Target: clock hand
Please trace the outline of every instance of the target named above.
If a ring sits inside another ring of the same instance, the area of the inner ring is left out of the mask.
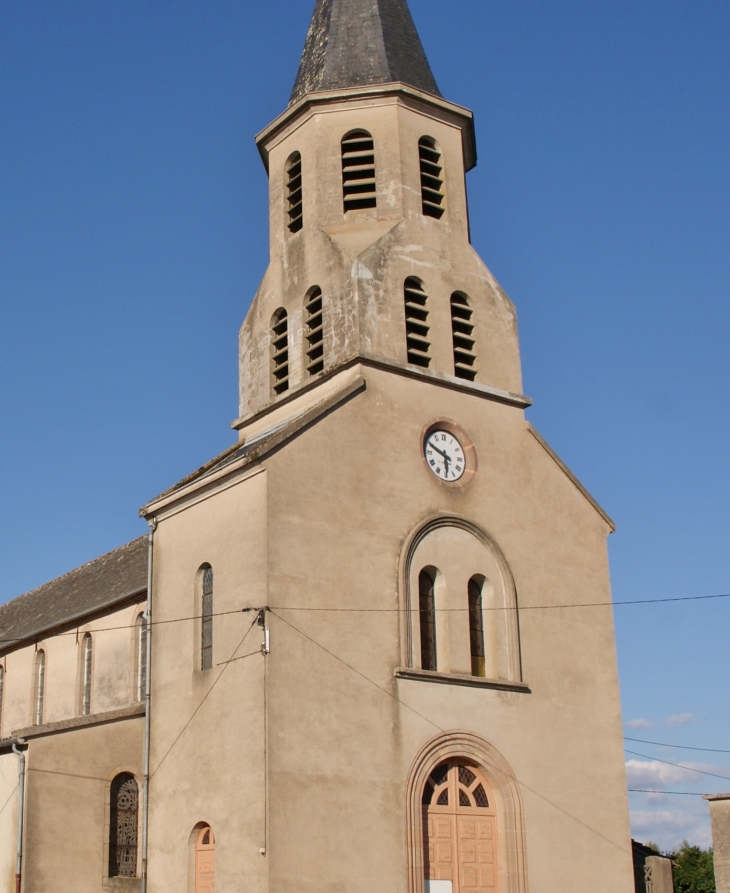
[[[431,447],[437,452],[445,459],[449,461],[450,461],[448,454],[441,450],[437,447],[431,443]]]

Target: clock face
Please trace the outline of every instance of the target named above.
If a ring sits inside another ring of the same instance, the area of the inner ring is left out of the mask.
[[[430,469],[440,479],[449,482],[456,482],[463,476],[465,469],[465,457],[463,449],[456,437],[445,430],[438,429],[431,432],[426,439],[424,445],[425,458]]]

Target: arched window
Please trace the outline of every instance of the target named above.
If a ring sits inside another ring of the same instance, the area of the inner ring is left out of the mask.
[[[203,565],[200,572],[202,587],[201,645],[201,654],[200,667],[202,671],[213,667],[213,568],[209,565]]]
[[[215,893],[215,839],[212,829],[208,826],[203,826],[197,834],[195,853],[195,893]]]
[[[473,676],[485,677],[485,649],[482,592],[483,578],[473,576],[468,582],[468,600],[471,661],[471,671]]]
[[[137,619],[137,657],[136,680],[136,700],[142,702],[146,697],[147,671],[147,650],[148,646],[147,631],[147,619],[145,613],[140,613]]]
[[[288,322],[286,310],[281,308],[275,312],[272,321],[271,327],[272,363],[272,384],[275,394],[280,395],[289,389]]]
[[[321,287],[314,287],[308,292],[305,304],[305,350],[307,358],[307,370],[310,375],[314,375],[322,371],[324,366],[323,319],[323,299]]]
[[[346,135],[342,140],[341,146],[344,211],[376,207],[376,190],[374,144],[371,134],[363,130],[356,130]]]
[[[303,225],[303,202],[302,179],[302,160],[299,152],[294,152],[286,162],[286,188],[288,227],[292,233],[300,231]]]
[[[110,796],[109,863],[108,869],[109,877],[137,877],[138,822],[139,800],[139,792],[137,782],[132,774],[125,772],[116,776],[111,783]]]
[[[432,137],[424,136],[418,141],[423,214],[438,219],[443,215],[444,211],[443,168],[440,150]]]
[[[474,381],[477,371],[475,366],[476,360],[474,349],[475,341],[474,336],[473,311],[470,306],[468,297],[460,292],[454,292],[451,297],[452,336],[454,360],[454,376],[470,381]]]
[[[498,865],[497,826],[494,796],[485,776],[478,768],[464,760],[457,759],[443,762],[433,770],[426,783],[422,798],[424,818],[424,872],[426,881],[450,880],[452,893],[498,893]]]
[[[87,632],[82,639],[81,648],[81,715],[88,716],[91,712],[92,666],[92,636]]]
[[[421,654],[421,669],[437,671],[436,625],[435,608],[435,572],[430,569],[422,569],[418,577],[419,593],[419,611]]]
[[[45,684],[46,662],[45,651],[41,649],[36,653],[35,664],[34,697],[34,724],[39,725],[43,724],[44,708]]]
[[[427,324],[429,312],[428,307],[428,297],[420,280],[410,276],[405,282],[404,291],[407,349],[407,362],[426,368],[430,366],[430,343],[428,339],[429,328]]]

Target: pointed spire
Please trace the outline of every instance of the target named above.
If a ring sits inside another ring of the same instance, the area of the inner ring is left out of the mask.
[[[291,98],[290,105],[308,93],[363,86],[400,82],[437,96],[441,96],[421,43],[406,0],[317,0]]]

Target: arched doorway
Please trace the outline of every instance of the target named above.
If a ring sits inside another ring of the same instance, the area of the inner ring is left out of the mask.
[[[215,893],[215,839],[212,829],[208,826],[203,826],[197,834],[195,853],[195,893]]]
[[[422,798],[424,845],[424,867],[427,893],[498,893],[497,838],[497,822],[494,796],[485,776],[477,767],[463,760],[453,759],[440,764],[433,770],[426,783]]]

